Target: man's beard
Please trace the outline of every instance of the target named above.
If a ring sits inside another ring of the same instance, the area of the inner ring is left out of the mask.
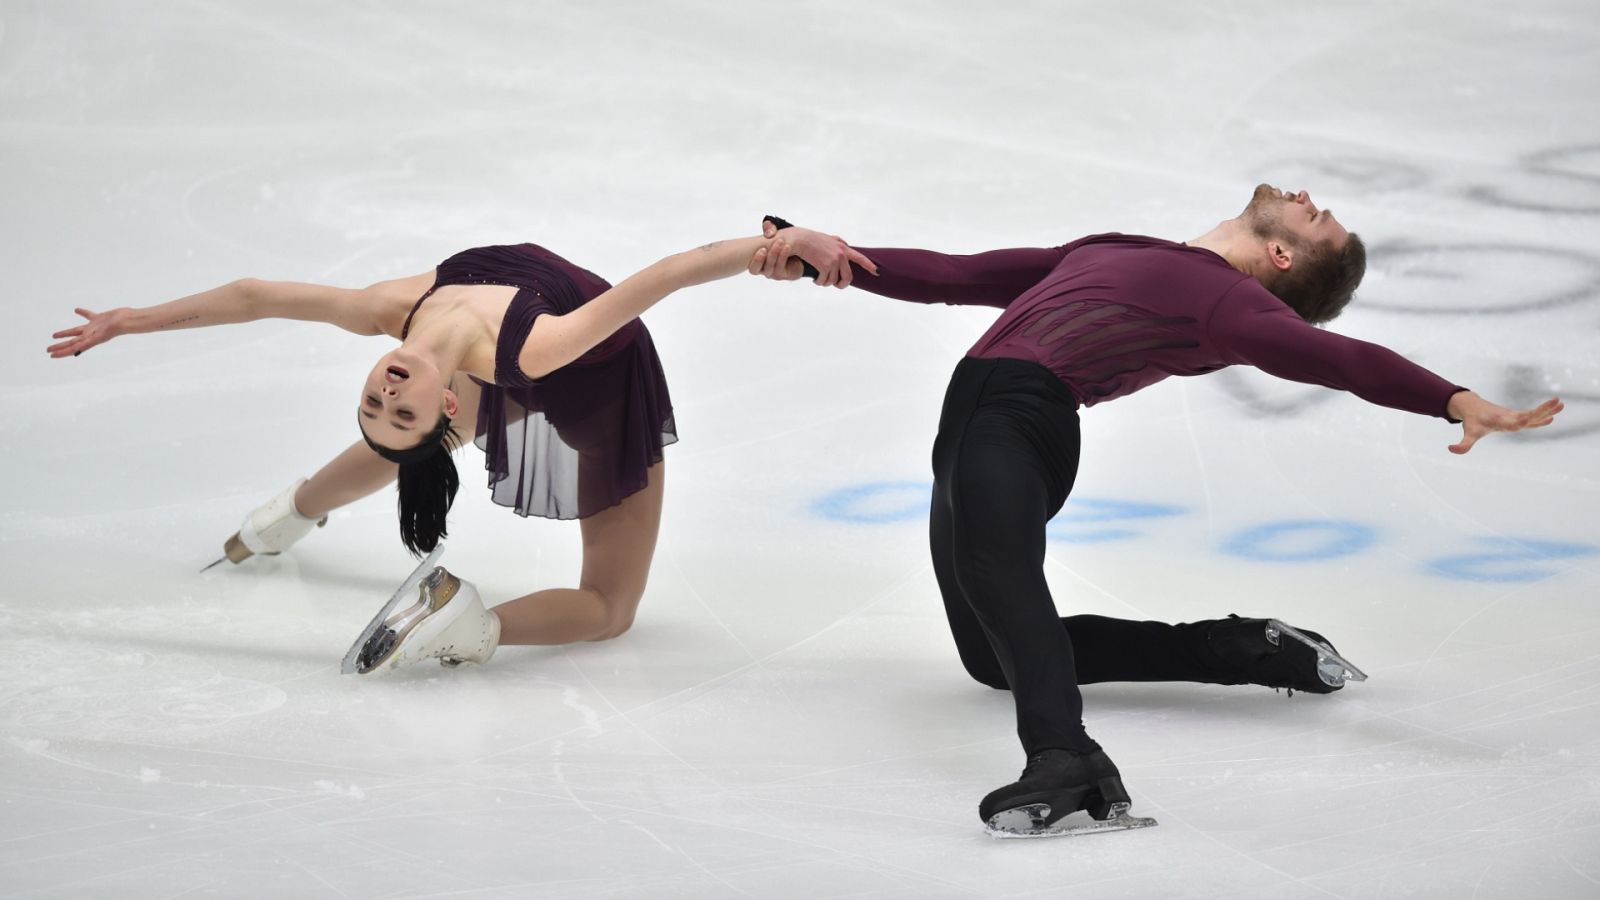
[[[1281,196],[1265,184],[1257,187],[1250,201],[1240,216],[1255,236],[1264,240],[1276,237],[1282,232],[1281,212],[1276,202]]]

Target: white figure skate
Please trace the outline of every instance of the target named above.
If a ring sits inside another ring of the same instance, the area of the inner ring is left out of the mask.
[[[294,505],[294,495],[307,479],[301,479],[248,515],[238,531],[228,538],[224,546],[225,556],[205,568],[210,568],[225,560],[237,565],[254,555],[276,555],[283,552],[315,528],[325,526],[328,517],[313,519],[301,515]]]
[[[418,578],[413,575],[347,653],[343,671],[365,674],[381,669],[391,669],[429,659],[438,658],[441,664],[451,668],[464,662],[485,663],[494,655],[500,636],[500,619],[484,607],[474,586],[438,566],[427,571],[431,559],[418,569],[425,574]],[[415,602],[401,611],[392,610],[415,589]]]

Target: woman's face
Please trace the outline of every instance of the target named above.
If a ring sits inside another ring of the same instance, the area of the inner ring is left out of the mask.
[[[436,366],[402,346],[381,358],[370,372],[364,384],[359,407],[360,425],[369,438],[380,445],[398,450],[411,448],[437,426],[441,414],[452,418],[456,415],[458,401],[454,392],[449,389]]]

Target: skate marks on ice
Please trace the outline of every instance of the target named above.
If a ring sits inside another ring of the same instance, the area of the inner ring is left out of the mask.
[[[1600,161],[1600,143],[1579,143],[1542,147],[1511,161],[1502,160],[1484,165],[1477,172],[1439,175],[1438,160],[1408,160],[1389,154],[1372,154],[1356,149],[1323,157],[1295,157],[1264,161],[1261,170],[1281,174],[1291,182],[1324,185],[1323,191],[1357,197],[1409,192],[1466,201],[1461,208],[1466,212],[1488,213],[1509,210],[1559,216],[1585,217],[1600,216],[1600,174],[1595,173]]]
[[[1427,243],[1409,239],[1397,239],[1373,244],[1369,249],[1369,268],[1378,276],[1354,308],[1433,318],[1457,316],[1516,316],[1592,302],[1600,296],[1600,260],[1591,253],[1560,247],[1512,241]],[[1525,272],[1540,272],[1538,285],[1530,288]]]
[[[422,561],[407,578],[363,630],[344,656],[341,666],[341,674],[366,674],[373,666],[362,664],[361,658],[368,643],[383,627],[388,617],[406,598],[419,589],[423,582],[433,571],[444,550],[444,545],[441,541]]]
[[[1030,804],[1001,811],[990,817],[985,827],[987,834],[1000,839],[1062,837],[1079,836],[1154,827],[1159,823],[1153,818],[1132,816],[1129,811],[1132,804],[1119,802],[1111,804],[1109,817],[1102,820],[1092,818],[1086,811],[1081,816],[1076,812],[1053,823],[1049,822],[1051,807],[1046,804]]]
[[[1598,426],[1569,400],[1593,401],[1600,377],[1591,357],[1580,353],[1563,359],[1560,348],[1544,338],[1517,346],[1518,334],[1538,334],[1534,322],[1569,333],[1594,332],[1593,310],[1600,301],[1600,259],[1581,238],[1565,247],[1546,239],[1531,241],[1502,227],[1506,209],[1561,218],[1575,226],[1600,215],[1600,143],[1575,143],[1541,147],[1518,157],[1486,163],[1477,171],[1435,174],[1440,166],[1398,154],[1373,155],[1358,148],[1318,158],[1295,157],[1261,160],[1263,169],[1291,182],[1324,184],[1323,190],[1410,212],[1422,211],[1457,221],[1479,219],[1496,223],[1489,239],[1408,238],[1375,240],[1370,244],[1368,279],[1351,309],[1358,313],[1376,312],[1428,322],[1426,333],[1441,341],[1439,327],[1453,320],[1481,337],[1484,316],[1512,318],[1530,330],[1497,328],[1496,340],[1507,343],[1498,359],[1500,382],[1516,404],[1560,394],[1574,407],[1558,428],[1514,434],[1512,439],[1547,442],[1574,440],[1594,433]],[[1257,418],[1301,416],[1333,395],[1229,370],[1214,382]],[[1448,349],[1408,348],[1423,365],[1447,366]]]
[[[1567,215],[1600,216],[1600,177],[1592,173],[1600,160],[1600,145],[1591,143],[1547,148],[1526,155],[1519,162],[1520,177],[1511,189],[1501,185],[1477,185],[1467,191],[1467,196],[1481,203],[1518,211]]]
[[[248,642],[271,636],[309,633],[311,624],[292,617],[239,614],[201,607],[172,609],[150,608],[55,611],[29,616],[13,616],[12,636],[0,658],[0,721],[26,736],[68,736],[98,740],[128,740],[193,736],[273,711],[286,704],[287,694],[276,685],[224,673],[217,665],[227,648],[218,647],[218,635]]]
[[[1502,370],[1498,380],[1519,404],[1560,393],[1574,408],[1558,428],[1516,434],[1514,440],[1550,442],[1578,439],[1594,433],[1597,425],[1570,401],[1593,401],[1600,376],[1588,354],[1561,356],[1562,350],[1544,337],[1517,345],[1519,334],[1539,334],[1533,323],[1575,334],[1594,331],[1593,309],[1600,300],[1600,258],[1581,240],[1565,248],[1546,240],[1517,239],[1514,235],[1480,240],[1399,238],[1374,240],[1370,245],[1368,279],[1351,309],[1357,313],[1382,313],[1408,320],[1421,317],[1435,345],[1403,348],[1422,364],[1445,368],[1459,366],[1440,345],[1450,342],[1438,329],[1458,325],[1481,338],[1484,316],[1511,318],[1530,329],[1497,328],[1496,340],[1505,343],[1495,363]],[[1264,168],[1290,181],[1325,184],[1324,190],[1410,211],[1420,208],[1455,221],[1502,214],[1508,209],[1561,217],[1576,222],[1600,215],[1600,174],[1595,174],[1600,145],[1587,143],[1544,147],[1512,161],[1496,162],[1480,173],[1439,177],[1418,161],[1353,151],[1316,159],[1291,158],[1263,161]],[[1335,394],[1281,383],[1246,371],[1228,370],[1214,382],[1256,418],[1287,418],[1306,414]],[[1483,359],[1466,361],[1482,370]]]
[[[1531,442],[1544,442],[1574,439],[1600,432],[1600,416],[1593,411],[1600,409],[1600,392],[1579,392],[1566,387],[1544,366],[1515,364],[1506,368],[1504,387],[1508,401],[1514,405],[1531,406],[1558,392],[1567,403],[1569,412],[1565,414],[1561,429],[1534,429],[1507,435],[1513,439]],[[1579,410],[1576,418],[1572,414],[1574,406]]]

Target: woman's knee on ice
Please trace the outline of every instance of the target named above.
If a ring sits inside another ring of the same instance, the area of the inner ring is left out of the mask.
[[[627,632],[633,625],[642,592],[617,592],[607,593],[588,588],[599,598],[603,612],[600,632],[590,640],[597,641],[613,639]]]

